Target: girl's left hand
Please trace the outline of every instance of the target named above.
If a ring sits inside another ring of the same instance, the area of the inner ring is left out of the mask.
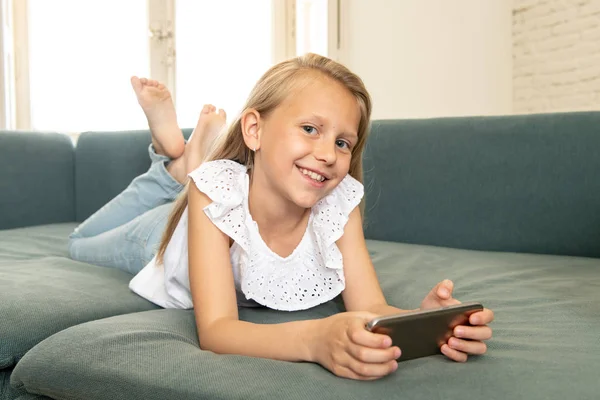
[[[486,325],[493,321],[494,315],[492,311],[484,308],[484,310],[479,312],[473,313],[469,318],[469,322],[472,326],[459,325],[454,328],[453,334],[446,343],[441,346],[442,353],[454,361],[463,362],[467,361],[468,355],[480,355],[485,353],[487,349],[486,345],[483,341],[492,338],[492,329]],[[452,297],[453,286],[453,282],[449,280],[444,280],[435,286],[424,299],[421,304],[421,309],[423,310],[459,304],[462,303]]]

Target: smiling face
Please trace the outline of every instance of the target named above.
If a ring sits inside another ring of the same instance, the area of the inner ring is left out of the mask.
[[[359,139],[357,133],[361,115],[357,99],[343,85],[332,79],[312,73],[304,83],[299,85],[268,117],[260,120],[259,137],[253,175],[253,180],[264,194],[274,195],[299,207],[310,208],[334,189],[349,172],[352,149]]]

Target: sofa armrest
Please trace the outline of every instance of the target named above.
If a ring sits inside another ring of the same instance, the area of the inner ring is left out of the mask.
[[[74,191],[74,152],[72,140],[66,135],[58,133],[49,133],[18,131],[0,131],[0,229],[6,229],[36,225],[74,221],[75,212]]]

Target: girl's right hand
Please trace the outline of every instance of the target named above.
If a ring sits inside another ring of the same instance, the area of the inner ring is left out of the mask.
[[[369,332],[366,328],[366,324],[378,315],[366,312],[344,312],[318,321],[317,331],[311,346],[312,360],[320,364],[338,376],[360,380],[374,380],[387,375],[396,370],[398,366],[396,359],[400,356],[400,348],[391,346],[391,340],[390,336]]]

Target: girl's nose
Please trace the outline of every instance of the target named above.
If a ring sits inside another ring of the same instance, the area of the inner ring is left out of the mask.
[[[337,154],[334,140],[331,144],[326,140],[319,140],[314,149],[314,155],[316,159],[327,164],[334,164],[337,158]]]

